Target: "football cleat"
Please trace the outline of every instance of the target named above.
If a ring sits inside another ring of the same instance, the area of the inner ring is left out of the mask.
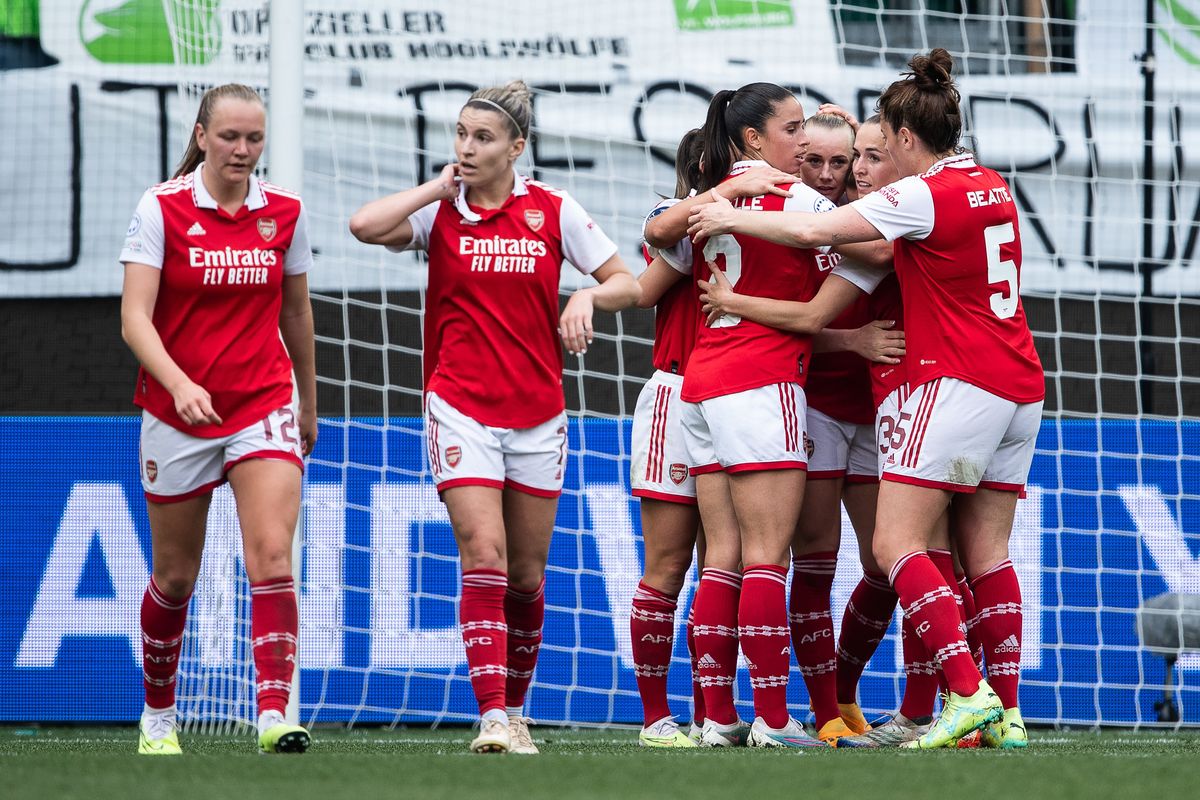
[[[980,745],[984,747],[1002,749],[1019,749],[1028,747],[1028,735],[1018,708],[1014,707],[1005,710],[1003,716],[999,721],[984,726],[980,732]]]
[[[825,723],[820,729],[817,736],[818,739],[832,747],[837,747],[839,740],[855,735],[853,729],[845,723],[843,719],[839,716],[832,719]]]
[[[260,752],[265,754],[286,753],[305,753],[311,745],[311,738],[307,730],[300,726],[287,723],[280,714],[268,712],[260,717],[258,743]]]
[[[174,714],[143,714],[139,724],[139,735],[138,754],[143,755],[159,755],[168,756],[183,755],[178,739],[176,729],[176,718]]]
[[[704,723],[693,721],[687,735],[689,739],[698,745],[700,745],[701,736]]]
[[[842,720],[854,735],[860,735],[871,730],[872,726],[867,722],[863,713],[857,702],[853,703],[838,703],[839,714]]]
[[[666,717],[642,729],[639,735],[639,744],[644,747],[659,748],[696,748],[698,744],[681,731],[677,723],[670,717]]]
[[[514,754],[527,755],[539,754],[539,751],[533,741],[529,727],[530,719],[518,716],[509,716],[508,725],[511,742],[509,752]]]
[[[762,718],[758,716],[751,727],[748,740],[749,747],[777,747],[799,749],[805,749],[813,747],[827,747],[827,743],[808,734],[800,723],[793,718],[789,718],[787,725],[779,729],[770,728]]]
[[[922,720],[911,720],[898,712],[892,719],[881,725],[877,725],[866,733],[838,740],[837,747],[841,749],[852,748],[882,748],[897,747],[906,742],[915,740],[928,731],[932,723],[932,717],[927,717]]]
[[[986,682],[981,680],[978,689],[973,695],[965,697],[951,692],[943,707],[941,715],[925,734],[912,741],[903,743],[901,747],[913,749],[936,749],[955,745],[958,740],[989,723],[1000,720],[1004,712],[1003,707],[995,693]]]
[[[750,726],[740,720],[727,724],[721,724],[709,719],[704,722],[699,745],[703,747],[742,747],[746,745],[750,730]]]
[[[483,754],[488,753],[508,753],[512,747],[512,739],[508,720],[483,717],[480,722],[479,734],[475,737],[470,746],[471,752]]]

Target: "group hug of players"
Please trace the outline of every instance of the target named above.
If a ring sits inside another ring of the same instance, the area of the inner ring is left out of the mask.
[[[755,83],[714,95],[705,122],[679,143],[676,198],[659,203],[644,223],[646,270],[636,280],[611,241],[570,196],[513,170],[529,138],[533,103],[523,82],[479,90],[463,106],[456,124],[455,161],[428,183],[367,203],[349,219],[350,233],[364,243],[426,251],[429,269],[424,332],[425,430],[429,467],[450,519],[462,563],[460,626],[480,721],[472,752],[537,754],[524,709],[542,637],[546,561],[566,465],[567,429],[561,381],[563,349],[582,354],[593,339],[593,312],[655,307],[654,373],[639,398],[633,424],[632,492],[641,499],[646,564],[630,619],[646,746],[881,747],[1026,746],[1018,701],[1022,598],[1006,548],[1042,414],[1043,375],[1019,299],[1020,240],[1015,206],[1002,179],[960,148],[961,117],[949,53],[934,49],[881,94],[878,114],[862,123],[835,106],[807,118],[795,96],[775,84]],[[304,752],[311,742],[308,730],[285,719],[299,623],[290,560],[304,461],[316,441],[315,371],[306,272],[312,263],[302,202],[252,174],[266,138],[262,103],[250,89],[230,84],[205,93],[186,160],[173,180],[146,191],[126,235],[122,333],[142,364],[135,401],[143,410],[140,468],[152,530],[153,568],[141,613],[146,701],[139,729],[142,754],[180,754],[174,687],[189,598],[197,577],[211,491],[228,480],[235,493],[252,591],[252,642],[263,752]],[[898,713],[871,728],[857,704],[857,683],[899,604],[902,609],[906,690]],[[692,732],[680,731],[666,700],[677,600],[696,552],[702,575],[687,625],[695,691]],[[830,600],[843,502],[855,528],[864,575],[850,598],[835,645]],[[807,685],[816,737],[789,714],[785,696],[793,656]],[[742,722],[733,701],[739,649],[749,667],[755,719]],[[558,309],[560,272],[564,261],[597,280]]]

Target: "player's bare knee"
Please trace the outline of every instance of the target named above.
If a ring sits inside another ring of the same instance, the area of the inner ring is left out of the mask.
[[[185,568],[176,568],[155,569],[153,580],[159,591],[168,599],[172,600],[186,598],[191,592],[195,583],[195,572]]]

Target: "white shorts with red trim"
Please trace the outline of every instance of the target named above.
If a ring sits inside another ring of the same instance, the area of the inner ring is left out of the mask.
[[[693,475],[724,470],[729,473],[777,469],[805,469],[807,465],[806,442],[806,399],[802,387],[794,383],[779,383],[705,400],[698,403],[682,402],[681,415],[686,447]]]
[[[158,503],[178,502],[206,494],[225,482],[228,471],[239,462],[252,459],[278,459],[295,463],[303,473],[304,467],[294,404],[290,404],[269,414],[266,418],[224,437],[206,438],[192,436],[169,425],[143,410],[140,442],[141,480],[147,500]]]
[[[695,480],[691,475],[680,415],[682,402],[678,396],[683,383],[683,376],[659,370],[648,380],[639,395],[632,420],[631,453],[631,486],[633,496],[686,504],[696,504]]]
[[[958,492],[973,492],[977,487],[1018,492],[1023,490],[1030,468],[1041,421],[1043,402],[1019,404],[1002,398],[964,381],[953,378],[939,378],[912,389],[890,425],[889,450],[883,461],[883,479]],[[880,425],[881,442],[887,422]]]
[[[842,421],[810,408],[807,413],[807,430],[809,442],[808,459],[808,480],[815,480],[845,477],[848,482],[874,482],[878,480],[878,460],[876,456],[875,427]]]
[[[535,496],[556,497],[561,493],[567,461],[567,419],[564,411],[538,426],[521,429],[486,426],[459,411],[431,391],[425,397],[425,430],[431,471],[439,492],[454,487],[472,485],[515,489]]]

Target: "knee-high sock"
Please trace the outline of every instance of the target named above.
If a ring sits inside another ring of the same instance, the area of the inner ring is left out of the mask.
[[[492,569],[464,570],[462,596],[460,604],[460,627],[468,663],[468,672],[481,714],[493,710],[504,711],[507,674],[507,625],[504,611],[507,582],[507,573]]]
[[[251,624],[253,657],[256,673],[258,710],[260,714],[267,711],[285,712],[291,690],[297,644],[298,624],[298,604],[293,577],[286,576],[251,584]]]
[[[771,728],[783,728],[789,719],[786,694],[790,661],[786,593],[786,568],[770,564],[748,566],[744,572],[738,615],[738,631],[742,649],[748,662],[756,717],[761,717]]]
[[[973,580],[970,585],[978,608],[975,626],[984,650],[987,663],[988,681],[1005,708],[1017,707],[1020,670],[1023,613],[1021,593],[1016,573],[1011,562],[1007,558]]]
[[[734,705],[733,686],[736,675],[738,647],[738,611],[742,579],[740,574],[714,568],[704,568],[695,600],[695,643],[698,654],[697,673],[704,697],[706,718],[721,724],[729,724],[737,720],[737,713]]]
[[[190,593],[182,598],[168,598],[151,578],[143,597],[140,614],[142,639],[145,704],[154,709],[168,708],[174,704],[178,662],[186,621]]]
[[[509,709],[523,708],[526,695],[534,673],[541,643],[544,618],[544,579],[533,592],[521,592],[510,587],[506,591],[504,603],[505,620],[507,625],[507,653],[506,704]]]
[[[911,720],[932,716],[934,706],[940,683],[940,672],[936,663],[917,635],[911,621],[906,616],[902,623],[902,651],[906,681],[899,712]]]
[[[977,667],[982,673],[984,669],[983,647],[975,624],[978,611],[973,592],[965,575],[956,575],[958,582],[958,591],[963,603],[963,609],[966,620],[967,640]]]
[[[643,707],[644,727],[671,715],[667,697],[667,680],[674,642],[676,598],[659,591],[644,582],[639,583],[633,598],[630,622],[631,642],[636,680]]]
[[[804,555],[793,560],[793,576],[789,606],[789,618],[795,657],[808,691],[811,706],[818,728],[838,716],[836,674],[836,648],[833,632],[830,595],[835,573],[837,556],[836,552],[829,551]]]
[[[705,708],[704,697],[699,678],[697,665],[698,657],[695,642],[695,627],[694,616],[695,604],[694,599],[687,618],[687,643],[691,667],[693,703],[693,724],[703,725],[705,718]]]
[[[899,597],[899,602],[921,640],[933,655],[946,679],[950,690],[960,695],[969,696],[975,693],[982,678],[975,667],[963,634],[960,612],[954,594],[926,553],[918,551],[906,554],[894,564],[889,578]]]
[[[857,702],[857,692],[858,684],[867,663],[874,654],[890,623],[898,601],[896,593],[881,573],[866,572],[850,596],[843,618],[837,649],[837,701],[845,704]]]

